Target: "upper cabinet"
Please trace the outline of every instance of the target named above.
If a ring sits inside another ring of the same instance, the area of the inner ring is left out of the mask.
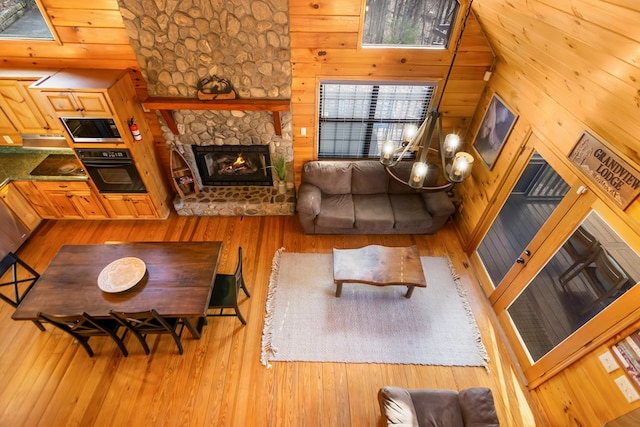
[[[7,117],[20,134],[62,134],[61,124],[58,119],[47,111],[39,108],[39,104],[32,96],[27,88],[37,79],[6,79],[2,78],[0,81],[0,106]]]
[[[19,135],[20,132],[18,131],[4,111],[0,108],[0,145],[21,145],[21,139]]]
[[[110,117],[112,113],[106,98],[103,93],[81,92],[70,92],[40,91],[41,96],[52,109],[58,117]]]
[[[107,70],[76,70],[70,71],[64,70],[58,73],[43,78],[30,86],[31,91],[37,94],[43,103],[58,117],[95,117],[100,118],[111,117],[115,114],[115,110],[109,101],[115,102],[112,92],[115,84],[123,76],[123,71]]]

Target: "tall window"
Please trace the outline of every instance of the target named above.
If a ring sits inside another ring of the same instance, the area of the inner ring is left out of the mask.
[[[450,37],[451,30],[454,23],[459,6],[457,0],[367,0],[363,33],[363,46],[394,46],[447,47]]]
[[[418,126],[424,121],[434,89],[432,85],[365,83],[323,82],[320,86],[319,129],[319,158],[379,158],[380,146],[385,140],[389,139],[399,142],[403,140],[403,134],[407,125],[412,124]]]
[[[40,40],[55,40],[40,10],[37,0],[0,0],[0,39],[29,40],[29,39]]]

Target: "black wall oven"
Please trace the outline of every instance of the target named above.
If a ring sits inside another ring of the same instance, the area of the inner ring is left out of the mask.
[[[101,193],[146,193],[146,189],[139,174],[128,149],[76,149],[75,151],[82,162],[86,171],[90,176]]]

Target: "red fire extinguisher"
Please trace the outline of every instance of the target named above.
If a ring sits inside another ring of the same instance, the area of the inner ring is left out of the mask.
[[[133,118],[129,120],[129,127],[135,141],[141,141],[142,137],[139,129]]]

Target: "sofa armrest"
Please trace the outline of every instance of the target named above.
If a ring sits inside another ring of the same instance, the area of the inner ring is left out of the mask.
[[[426,207],[430,214],[435,217],[438,216],[443,216],[448,217],[455,212],[455,206],[449,197],[445,192],[438,192],[434,193],[421,193]]]
[[[388,427],[394,426],[413,427],[418,427],[419,425],[413,402],[408,390],[400,387],[387,386],[380,389],[378,393],[378,397],[381,413],[383,414],[385,423]]]
[[[491,390],[484,387],[473,387],[459,392],[459,401],[463,418],[466,426],[473,427],[498,427],[499,423]]]
[[[304,183],[299,186],[297,205],[298,212],[315,217],[320,213],[320,209],[322,196],[320,190],[317,186],[310,184]]]

